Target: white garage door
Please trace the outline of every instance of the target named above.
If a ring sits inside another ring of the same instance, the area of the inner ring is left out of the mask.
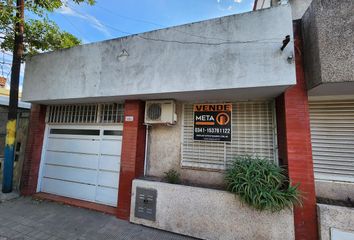
[[[113,206],[117,205],[119,175],[122,135],[122,125],[112,126],[62,125],[48,125],[47,138],[45,142],[45,148],[41,168],[40,191],[53,194],[84,200]]]

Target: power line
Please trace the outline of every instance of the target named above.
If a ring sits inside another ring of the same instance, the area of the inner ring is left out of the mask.
[[[3,55],[2,56],[2,61],[0,61],[1,69],[1,74],[4,78],[5,75],[4,72],[8,72],[6,74],[6,78],[9,78],[10,72],[11,74],[11,69],[9,70],[8,71],[4,70],[4,66],[7,65],[5,66],[10,66],[10,67],[11,68],[12,64],[8,62],[7,63],[5,59],[5,55],[13,56],[11,55],[13,54],[9,54],[7,53],[3,50],[1,51]],[[9,67],[6,67],[8,69]]]
[[[232,41],[212,42],[207,42],[187,41],[172,40],[156,38],[145,37],[140,34],[133,34],[114,27],[110,25],[106,24],[103,24],[107,27],[122,33],[126,34],[133,35],[142,39],[151,41],[160,42],[174,43],[183,44],[191,44],[202,45],[215,46],[233,44],[240,44],[259,43],[278,43],[282,40],[276,39],[278,41],[275,41],[275,39],[252,40],[244,41]]]
[[[12,64],[8,62],[2,61],[0,61],[0,64],[9,65],[11,66]]]
[[[133,33],[129,32],[116,28],[113,29],[121,33],[129,35],[134,35]],[[85,15],[87,14],[80,11],[77,11],[79,10],[73,8],[73,6],[68,3],[67,3],[71,8],[72,6],[71,10],[78,14],[82,14]],[[107,27],[109,27],[109,25],[107,24],[100,23],[103,25]],[[114,28],[112,27],[111,27],[112,29]]]
[[[133,33],[119,29],[106,23],[100,23],[103,25],[118,32],[129,35],[133,35],[145,40],[153,41],[158,42],[177,43],[180,44],[194,44],[201,45],[216,46],[232,44],[239,44],[260,43],[280,43],[282,39],[273,38],[273,39],[252,40],[244,41],[237,41],[229,40],[217,39],[220,40],[224,40],[220,42],[206,42],[190,41],[186,41],[172,40],[156,38],[145,37],[140,34],[134,33]],[[75,12],[81,14],[85,14],[75,9],[71,9]],[[199,37],[207,39],[211,38],[200,36]],[[175,30],[177,29],[169,28]]]
[[[223,41],[227,41],[227,40],[220,38],[212,37],[208,37],[195,34],[183,31],[173,28],[174,27],[164,25],[150,21],[140,19],[127,16],[116,13],[108,9],[104,8],[100,6],[96,6],[99,8],[106,11],[112,15],[127,19],[132,21],[145,23],[157,26],[163,28],[168,28],[173,31],[177,32],[194,37],[205,39],[219,40]]]
[[[82,36],[91,41],[91,40],[89,37],[88,39],[86,35],[85,37],[85,33],[84,35],[83,32],[77,27],[66,17],[64,16],[66,15],[63,15],[64,19],[75,29],[79,32]]]
[[[6,55],[11,56],[13,56],[13,54],[7,52],[2,50],[1,52]]]
[[[127,19],[132,21],[146,23],[157,26],[163,28],[167,28],[170,30],[181,33],[187,35],[199,38],[206,39],[219,40],[223,41],[227,41],[227,40],[220,38],[212,37],[208,37],[195,34],[179,30],[174,28],[170,26],[164,25],[157,23],[151,21],[145,20],[140,19],[127,16],[116,13],[110,10],[97,5],[97,7],[103,10],[104,10],[114,16],[116,16]],[[67,3],[70,7],[74,8],[74,6],[68,3]],[[127,32],[120,30],[119,31],[123,33],[127,33]],[[74,11],[75,11],[75,9],[71,9]]]
[[[133,35],[145,40],[148,40],[158,42],[178,43],[179,44],[191,44],[204,45],[215,46],[231,44],[238,44],[257,43],[277,43],[281,40],[277,41],[269,41],[274,39],[271,39],[258,40],[240,41],[233,41],[213,42],[205,42],[189,41],[169,40],[165,39],[155,38],[145,37],[139,34],[133,34],[116,28],[110,25],[106,24],[105,25],[105,26],[122,33]]]
[[[6,78],[7,78],[8,82],[10,81],[9,76],[11,72],[9,71],[2,71],[2,76]]]
[[[108,9],[102,7],[98,5],[97,6],[97,7],[102,9],[103,10],[104,10],[113,15],[116,16],[127,19],[132,21],[145,23],[156,26],[160,27],[165,28],[166,26],[151,21],[140,19],[135,18],[120,14],[114,12]]]

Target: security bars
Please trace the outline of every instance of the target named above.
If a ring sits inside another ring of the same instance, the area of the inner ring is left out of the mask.
[[[315,178],[319,180],[354,182],[354,100],[324,100],[322,101],[310,101],[309,104],[311,130],[312,148]]]
[[[236,102],[232,103],[233,107],[232,116],[232,142],[219,142],[197,141],[193,140],[193,104],[185,104],[183,112],[183,120],[182,153],[182,167],[202,168],[207,169],[224,170],[236,155],[249,155],[263,157],[275,162],[277,162],[276,129],[274,109],[274,104],[270,101],[265,102]]]
[[[48,106],[47,117],[47,123],[56,124],[96,124],[101,123],[105,124],[114,123],[123,123],[124,113],[124,104],[116,103],[104,103],[100,104],[82,104],[60,105],[52,105]]]

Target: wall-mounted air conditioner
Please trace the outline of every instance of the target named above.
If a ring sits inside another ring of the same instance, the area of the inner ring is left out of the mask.
[[[175,102],[172,100],[154,100],[152,101],[146,101],[145,110],[145,124],[174,124],[177,122],[176,107]]]

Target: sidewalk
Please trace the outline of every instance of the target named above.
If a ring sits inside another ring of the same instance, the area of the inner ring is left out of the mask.
[[[19,198],[0,203],[0,240],[12,240],[16,239],[20,240],[54,240],[58,239],[67,240],[72,239],[81,240],[85,239],[92,240],[110,239],[127,240],[148,240],[152,239],[163,240],[193,240],[191,238],[130,223],[126,221],[120,220],[112,216],[97,212],[46,201],[37,201],[27,197],[25,198],[21,197]]]
[[[15,199],[19,197],[19,193],[16,191],[10,192],[12,193],[7,193],[5,194],[1,192],[1,187],[0,188],[0,203],[11,200]],[[1,182],[0,181],[0,186],[1,186]]]

